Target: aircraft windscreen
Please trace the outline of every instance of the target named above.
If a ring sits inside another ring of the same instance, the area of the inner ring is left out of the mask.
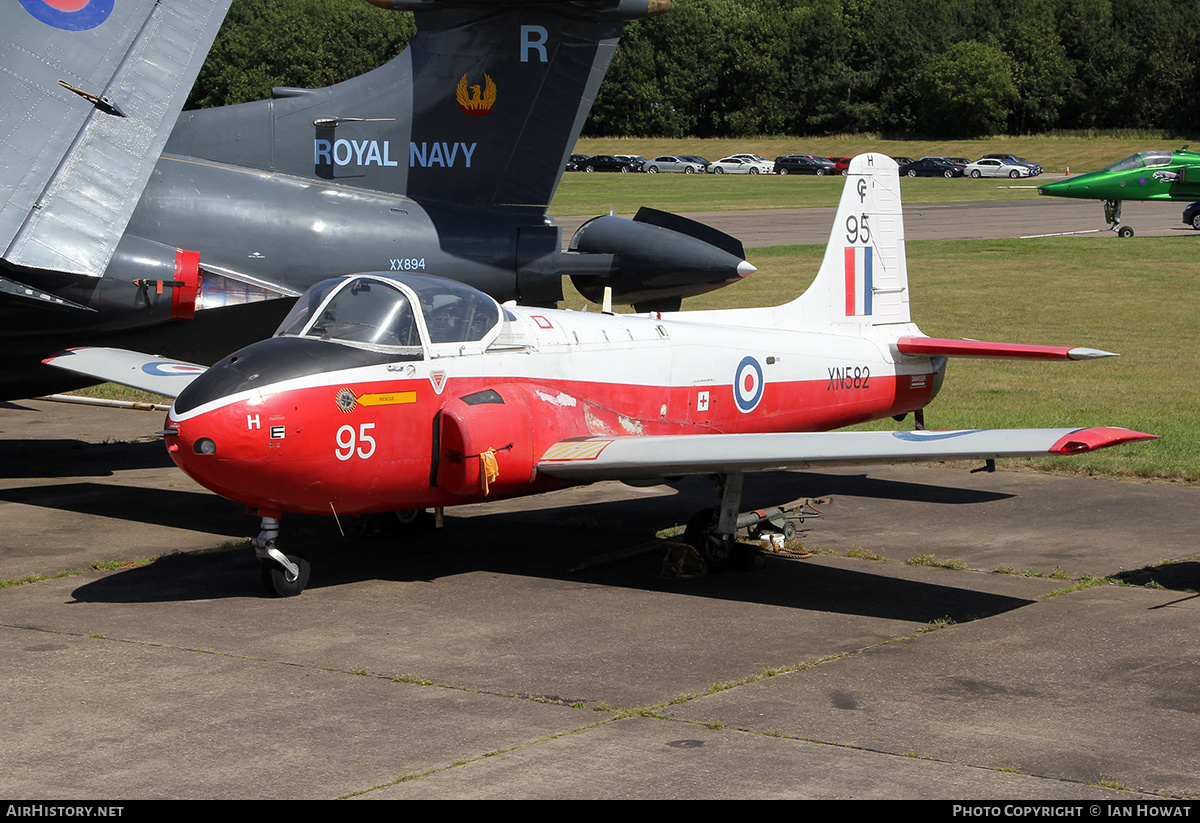
[[[319,307],[331,290],[343,282],[341,278],[334,278],[317,283],[301,296],[275,332],[275,336],[292,335],[300,335],[312,314]]]
[[[355,278],[348,281],[328,281],[317,286],[297,305],[281,327],[279,334],[299,334],[320,339],[381,346],[419,347],[421,343],[418,328],[409,299],[401,291],[382,281],[370,278]],[[334,286],[340,289],[326,302],[321,302]]]
[[[1124,171],[1146,167],[1167,165],[1172,161],[1173,153],[1169,151],[1145,151],[1131,156],[1108,167],[1103,171]]]

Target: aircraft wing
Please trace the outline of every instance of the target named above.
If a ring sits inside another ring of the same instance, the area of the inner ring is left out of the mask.
[[[45,364],[104,381],[117,383],[168,397],[175,398],[197,376],[208,369],[204,366],[116,348],[84,347],[71,349],[44,359]]]
[[[549,448],[538,462],[537,471],[554,477],[579,482],[607,480],[642,480],[694,474],[710,474],[781,469],[803,469],[824,466],[1075,454],[1156,436],[1121,428],[1092,427],[1088,428],[859,432],[855,431],[657,436],[601,437],[562,441]]]
[[[10,264],[98,277],[105,271],[229,7],[231,0],[193,0],[165,3],[154,0],[90,0],[86,2],[48,3],[41,0],[10,0],[0,5],[0,100],[0,144],[5,148],[0,164],[0,256]]]

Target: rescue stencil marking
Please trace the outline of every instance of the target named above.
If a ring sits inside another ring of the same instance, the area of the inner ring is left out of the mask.
[[[740,363],[736,370],[734,382],[734,396],[738,409],[745,414],[754,410],[762,399],[763,391],[763,377],[762,368],[754,357],[746,356]]]
[[[417,391],[407,391],[387,393],[373,393],[356,396],[350,388],[342,388],[335,397],[336,404],[341,411],[348,413],[358,405],[368,407],[407,404],[411,404],[417,401]]]

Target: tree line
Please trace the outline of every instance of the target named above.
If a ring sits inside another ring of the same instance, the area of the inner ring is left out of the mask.
[[[1185,135],[1200,125],[1200,5],[1194,0],[675,0],[669,14],[629,24],[583,133],[590,136],[683,137],[730,137],[874,132],[897,136],[964,137],[1094,129],[1143,129]],[[191,96],[189,106],[221,105],[266,97],[272,85],[323,86],[366,71],[398,54],[415,31],[410,15],[383,11],[358,0],[235,0]]]

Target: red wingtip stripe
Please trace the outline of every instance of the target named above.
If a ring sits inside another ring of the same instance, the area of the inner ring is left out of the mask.
[[[1049,449],[1050,453],[1067,455],[1088,452],[1125,443],[1158,438],[1158,436],[1123,428],[1111,427],[1091,427],[1078,430],[1060,439]]]
[[[1073,347],[1061,346],[1047,346],[953,339],[918,337],[901,337],[896,343],[897,350],[904,354],[932,356],[947,356],[1012,359],[1056,360],[1068,360]]]

